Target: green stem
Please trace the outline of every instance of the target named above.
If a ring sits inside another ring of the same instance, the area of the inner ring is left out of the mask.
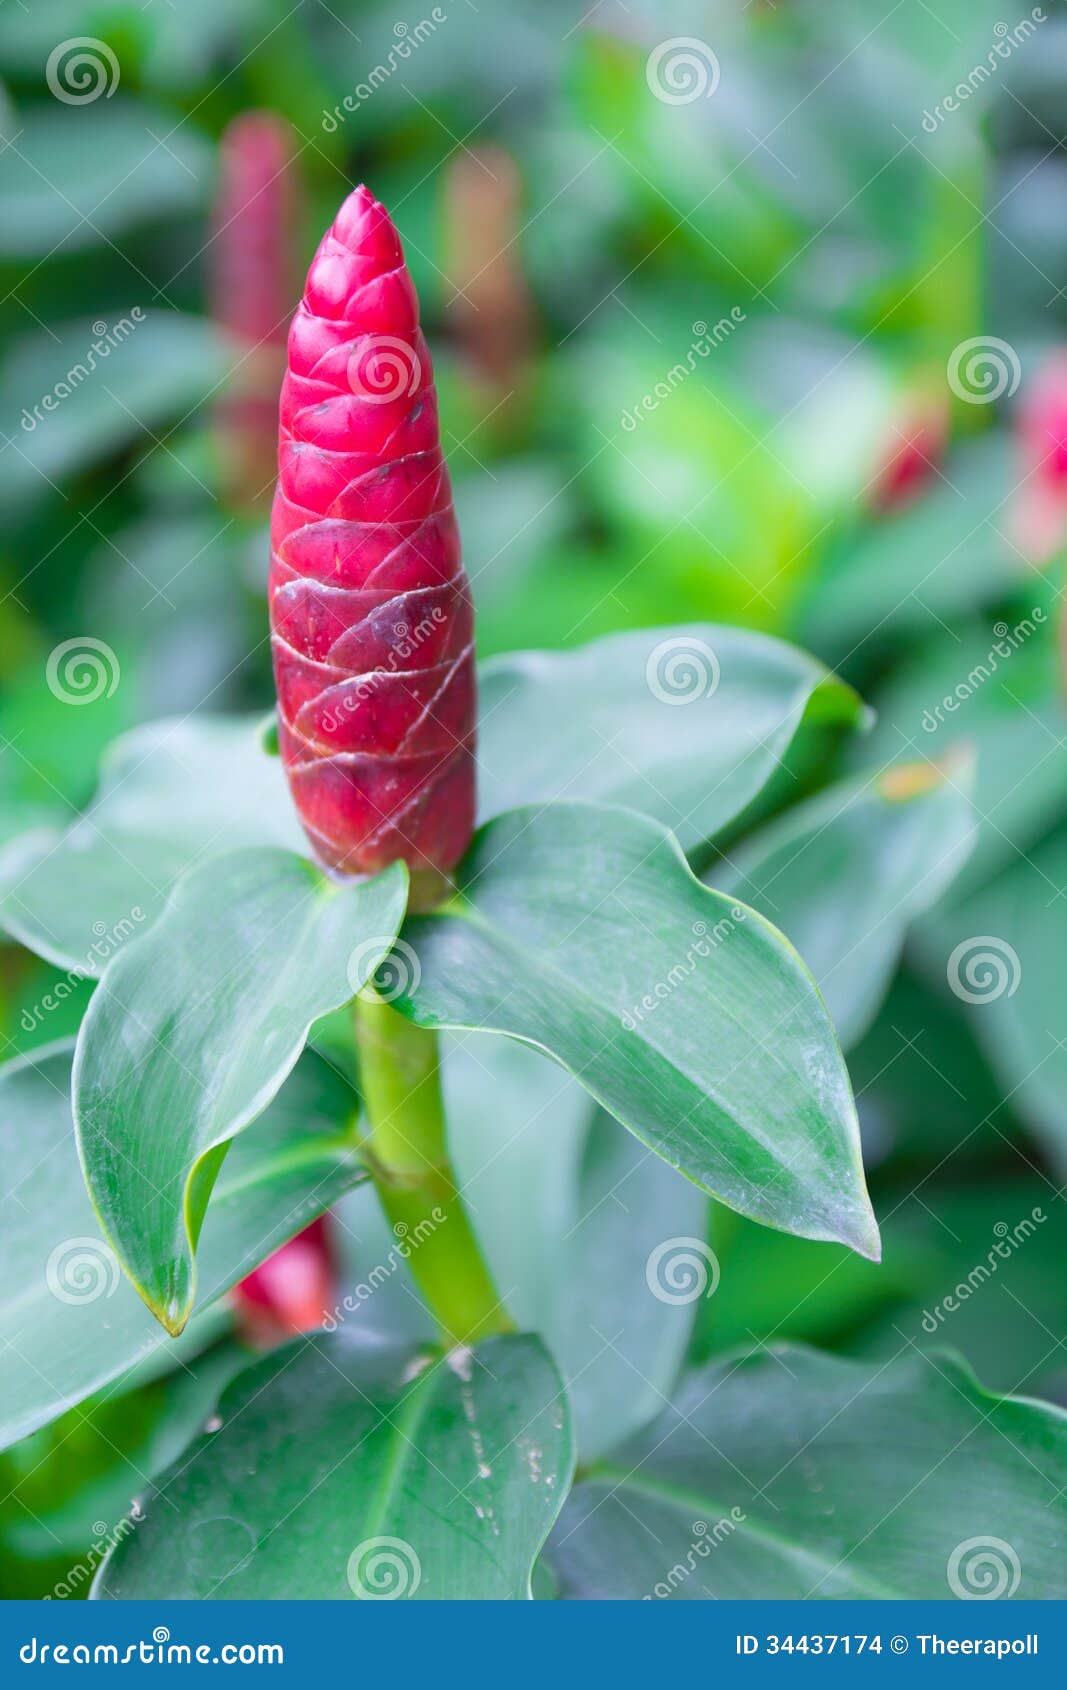
[[[436,1033],[413,1025],[382,999],[372,987],[365,987],[355,1002],[355,1022],[363,1099],[369,1130],[360,1147],[371,1172],[388,1219],[409,1248],[408,1264],[449,1344],[457,1344],[513,1329],[492,1281],[457,1188],[448,1155]]]

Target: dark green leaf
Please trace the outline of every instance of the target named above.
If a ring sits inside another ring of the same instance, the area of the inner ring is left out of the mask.
[[[532,1565],[567,1493],[573,1465],[563,1383],[537,1338],[499,1337],[447,1355],[366,1346],[343,1332],[279,1351],[234,1381],[219,1405],[220,1428],[192,1445],[145,1503],[143,1521],[113,1550],[93,1592],[103,1598],[529,1599]]]
[[[156,917],[174,881],[190,865],[244,845],[278,845],[299,851],[306,845],[291,805],[278,759],[266,756],[255,740],[256,719],[195,718],[160,722],[136,729],[115,742],[103,765],[100,793],[90,810],[62,836],[30,839],[6,860],[0,918],[18,941],[60,965],[98,975],[120,943]]]
[[[146,447],[169,419],[183,417],[221,387],[228,359],[219,334],[207,320],[153,307],[137,319],[118,313],[93,320],[56,324],[52,337],[34,335],[21,342],[9,356],[0,386],[0,429],[11,441],[0,459],[0,490],[9,502],[31,501],[54,491],[63,479],[136,442]],[[110,347],[106,353],[93,352],[94,345]]]
[[[482,829],[464,863],[457,895],[437,913],[408,922],[389,986],[400,1009],[424,1026],[493,1030],[509,1034],[550,1053],[651,1149],[728,1205],[786,1231],[847,1242],[867,1255],[878,1253],[877,1230],[864,1187],[854,1107],[846,1071],[821,999],[795,951],[762,917],[699,885],[670,835],[653,822],[621,810],[576,803],[511,813]]]
[[[121,1274],[88,1199],[78,1159],[69,1099],[72,1046],[63,1044],[0,1068],[0,1176],[0,1338],[4,1359],[0,1447],[17,1441],[100,1389],[146,1357],[169,1356],[175,1348]],[[203,1309],[365,1175],[340,1124],[357,1103],[349,1087],[313,1053],[306,1053],[269,1109],[232,1147],[215,1187],[198,1249],[199,1308]]]
[[[928,764],[902,765],[875,778],[836,785],[781,817],[737,849],[706,878],[729,896],[749,902],[783,931],[803,957],[828,1005],[841,1045],[848,1050],[868,1027],[888,986],[910,922],[938,899],[966,859],[974,841],[970,767],[959,763],[945,773]]]
[[[590,1101],[587,1093],[553,1063],[511,1040],[467,1036],[445,1042],[444,1081],[452,1150],[460,1187],[508,1310],[523,1328],[542,1333],[567,1380],[581,1460],[601,1455],[657,1414],[677,1379],[698,1302],[712,1287],[713,1263],[672,1285],[665,1276],[706,1233],[708,1201],[700,1190],[668,1167]]]
[[[522,805],[569,797],[623,804],[656,818],[675,832],[686,850],[720,830],[746,807],[772,775],[807,712],[857,724],[864,714],[856,695],[803,652],[766,636],[709,624],[612,635],[583,648],[565,653],[529,652],[493,659],[482,667],[479,754],[480,812],[483,821]]]
[[[567,1598],[942,1598],[969,1596],[1063,1599],[1067,1589],[1060,1546],[1067,1518],[1067,1416],[1055,1408],[986,1394],[962,1365],[949,1357],[903,1359],[875,1368],[787,1347],[718,1363],[691,1378],[664,1417],[611,1461],[594,1468],[575,1490],[550,1544],[549,1557]]]
[[[74,1110],[87,1184],[107,1235],[132,1282],[168,1331],[181,1332],[193,1305],[195,1245],[210,1192],[228,1142],[263,1111],[298,1058],[312,1021],[354,996],[387,952],[404,915],[408,873],[399,862],[369,882],[331,880],[303,858],[278,850],[249,848],[202,865],[181,879],[157,924],[116,956],[91,1002],[80,1035],[74,1070]]]

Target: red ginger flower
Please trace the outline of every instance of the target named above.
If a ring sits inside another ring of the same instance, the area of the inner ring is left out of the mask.
[[[233,1289],[231,1297],[243,1336],[251,1343],[268,1347],[294,1335],[321,1327],[330,1314],[336,1293],[336,1273],[329,1215],[323,1214],[283,1245]]]
[[[361,186],[347,199],[316,252],[289,336],[288,365],[281,396],[278,480],[273,507],[270,599],[281,752],[300,819],[322,861],[348,872],[373,872],[400,857],[415,871],[448,871],[464,852],[473,828],[475,693],[472,609],[440,439],[430,357],[418,324],[418,303],[395,227],[384,208]]]

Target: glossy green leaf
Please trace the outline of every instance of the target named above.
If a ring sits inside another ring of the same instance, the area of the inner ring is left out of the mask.
[[[437,913],[407,922],[389,985],[398,1007],[423,1026],[490,1030],[510,1035],[549,1052],[644,1143],[707,1191],[762,1222],[807,1236],[839,1239],[872,1256],[878,1249],[877,1230],[864,1187],[853,1101],[846,1072],[824,1005],[795,951],[761,916],[699,885],[673,838],[654,822],[622,810],[583,804],[560,804],[503,816],[480,831],[463,865],[457,895]]]
[[[147,1357],[169,1356],[174,1347],[123,1276],[91,1207],[78,1158],[69,1099],[72,1043],[46,1049],[0,1067],[0,1347],[3,1351],[4,1388],[0,1398],[0,1447],[15,1442],[104,1387]],[[267,1111],[232,1147],[214,1188],[198,1251],[199,1309],[205,1308],[365,1175],[342,1124],[357,1103],[349,1086],[317,1056],[307,1052]]]
[[[548,1554],[565,1598],[794,1599],[1005,1597],[1063,1599],[1067,1587],[1060,1547],[1067,1518],[1067,1417],[1057,1408],[989,1395],[955,1359],[910,1356],[876,1368],[786,1347],[744,1358],[730,1358],[691,1377],[663,1418],[609,1462],[595,1466],[577,1486],[553,1536]]]
[[[532,1566],[568,1490],[573,1464],[563,1383],[538,1339],[522,1336],[495,1338],[448,1355],[364,1345],[342,1331],[279,1351],[234,1381],[219,1404],[220,1427],[192,1445],[144,1503],[144,1519],[116,1548],[99,1575],[94,1594],[104,1598],[529,1599]]]
[[[126,313],[55,325],[52,336],[35,334],[18,343],[8,359],[0,386],[0,428],[11,442],[0,457],[0,490],[8,502],[28,502],[54,492],[65,477],[84,470],[134,442],[146,447],[170,419],[180,420],[218,390],[227,372],[227,354],[217,330],[206,320],[151,307],[138,320]],[[106,355],[93,351],[94,345],[111,346]]]
[[[623,804],[656,818],[675,832],[686,850],[719,831],[743,810],[771,777],[806,714],[857,724],[864,712],[855,694],[804,652],[766,636],[709,624],[612,635],[567,653],[529,652],[494,659],[482,666],[479,747],[480,816],[484,821],[518,806],[565,798]]]
[[[867,1029],[888,987],[910,923],[938,899],[968,856],[974,840],[974,817],[968,797],[971,770],[959,762],[945,773],[927,764],[901,766],[872,779],[836,785],[781,817],[737,849],[706,878],[721,891],[754,906],[783,931],[803,957],[825,999],[842,1046],[849,1049]]]
[[[553,1062],[511,1040],[469,1035],[446,1040],[443,1070],[453,1160],[466,1204],[509,1312],[522,1328],[542,1333],[567,1382],[581,1460],[601,1455],[657,1414],[676,1383],[701,1292],[711,1288],[712,1264],[693,1261],[694,1278],[671,1284],[654,1269],[670,1255],[678,1265],[688,1243],[706,1233],[708,1201],[700,1189],[681,1177],[590,1101],[588,1094]]]
[[[109,1240],[135,1286],[168,1330],[180,1333],[193,1306],[195,1241],[226,1146],[269,1103],[299,1055],[313,1020],[352,998],[390,947],[405,912],[408,873],[399,863],[369,882],[331,880],[304,858],[275,849],[247,849],[196,867],[179,882],[160,920],[116,956],[90,1004],[79,1038],[73,1081],[74,1110],[87,1184]]]
[[[37,834],[12,847],[6,858],[0,898],[0,919],[15,939],[56,963],[97,976],[120,944],[154,920],[175,880],[190,865],[244,845],[277,845],[300,851],[305,843],[289,799],[279,761],[265,755],[255,740],[255,719],[194,718],[164,721],[135,729],[115,742],[103,764],[100,793],[92,807],[62,835]]]

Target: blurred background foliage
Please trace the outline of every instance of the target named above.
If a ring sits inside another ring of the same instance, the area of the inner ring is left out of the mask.
[[[1067,954],[1067,747],[1060,637],[1067,502],[1067,17],[1049,0],[1032,35],[989,0],[714,0],[674,5],[446,4],[437,10],[319,0],[5,0],[0,9],[0,640],[0,846],[31,827],[61,825],[91,796],[102,749],[122,729],[163,714],[268,708],[271,693],[264,593],[271,466],[234,485],[220,438],[234,362],[233,330],[215,311],[221,137],[242,112],[266,109],[292,126],[292,301],[313,247],[349,186],[365,179],[397,218],[422,301],[484,652],[581,643],[610,630],[704,619],[748,625],[802,643],[839,671],[878,711],[871,733],[777,795],[791,803],[812,781],[906,759],[950,769],[961,746],[976,753],[977,850],[959,882],[912,930],[884,1005],[850,1056],[886,1253],[884,1267],[716,1216],[724,1281],[697,1321],[696,1350],[790,1336],[864,1354],[951,1341],[991,1387],[1066,1400],[1063,1178],[1067,1163],[1067,1060],[1062,958]],[[181,1446],[224,1366],[211,1350],[175,1391],[132,1380],[129,1396],[46,1430],[5,1458],[11,1493],[0,1512],[11,1594],[47,1588],[96,1517],[110,1521],[143,1472]],[[6,1055],[74,1030],[89,984],[34,1018],[55,971],[11,943],[0,951],[0,1019]],[[85,709],[69,709],[44,683],[56,643],[86,633],[109,643],[122,683]],[[1022,959],[1018,990],[970,1004],[948,989],[945,957],[969,935],[1002,936]],[[714,96],[673,104],[649,93],[648,55],[667,34],[712,44],[720,73]],[[54,97],[45,70],[56,44],[81,35],[108,43],[118,71],[108,93],[82,105]],[[944,1330],[929,1334],[921,1316],[1036,1205],[1048,1220]],[[92,341],[137,309],[144,318],[53,410],[34,412]],[[963,342],[992,338],[996,394],[948,380]],[[944,98],[979,65],[992,66],[951,109]]]

